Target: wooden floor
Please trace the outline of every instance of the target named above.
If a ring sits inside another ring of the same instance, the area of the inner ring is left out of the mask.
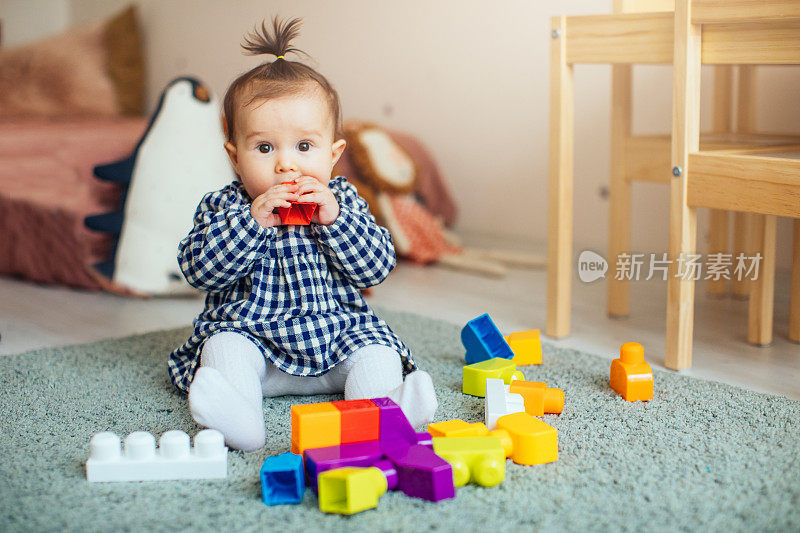
[[[189,325],[203,305],[201,297],[137,300],[100,293],[88,293],[61,288],[46,287],[0,277],[0,356],[37,348],[88,342],[100,339]],[[482,313],[489,313],[503,332],[543,328],[545,320],[546,275],[544,270],[532,271],[512,270],[505,279],[490,279],[437,267],[423,267],[402,263],[388,280],[374,290],[369,303],[386,308],[409,311],[461,325]],[[682,374],[740,385],[759,391],[778,393],[800,400],[800,346],[785,339],[788,326],[788,276],[778,276],[776,294],[775,341],[770,347],[758,348],[746,344],[747,302],[730,299],[711,299],[705,296],[703,284],[699,284],[697,293],[693,367]],[[603,280],[587,284],[574,282],[572,332],[567,338],[551,342],[608,357],[615,356],[621,343],[636,340],[644,345],[646,358],[652,365],[663,368],[666,283],[656,281],[631,283],[631,317],[624,319],[609,319],[605,314],[605,285]]]

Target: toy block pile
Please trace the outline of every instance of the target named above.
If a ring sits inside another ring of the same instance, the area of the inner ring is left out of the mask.
[[[291,412],[291,452],[267,458],[261,470],[262,498],[265,504],[300,503],[307,484],[318,495],[320,511],[333,513],[352,514],[377,506],[380,496],[388,490],[399,490],[408,496],[434,501],[455,497],[455,489],[452,465],[434,452],[430,433],[415,431],[398,405],[388,398],[378,398],[370,400],[349,400],[292,406]]]
[[[541,382],[526,381],[516,365],[542,364],[542,349],[538,330],[519,332],[503,337],[488,315],[484,314],[468,323],[460,334],[466,351],[462,390],[466,394],[485,398],[485,421],[472,423],[457,419],[429,424],[426,432],[416,433],[397,404],[388,398],[342,401],[292,406],[291,452],[267,458],[261,470],[262,497],[265,504],[300,503],[307,484],[318,496],[320,510],[330,513],[351,514],[376,507],[381,496],[389,490],[399,490],[409,496],[436,502],[455,497],[455,488],[471,483],[486,487],[496,486],[504,480],[506,457],[521,465],[534,465],[558,461],[557,429],[536,417],[562,413],[565,402],[564,391]],[[626,343],[621,350],[621,357],[611,363],[611,387],[629,401],[653,398],[653,382],[650,367],[643,359],[643,347],[636,343]]]
[[[456,497],[456,488],[471,483],[490,488],[504,481],[507,458],[520,465],[547,464],[558,460],[557,430],[538,418],[548,414],[561,414],[565,403],[564,391],[541,382],[526,381],[516,365],[542,364],[542,351],[538,330],[519,332],[503,337],[487,314],[468,322],[460,335],[466,350],[462,392],[485,399],[485,422],[469,423],[459,419],[428,424],[427,432],[416,432],[398,405],[388,398],[338,401],[292,406],[291,411],[291,452],[266,458],[260,471],[263,502],[268,505],[301,503],[307,485],[318,495],[319,507],[325,513],[352,514],[376,507],[381,496],[390,490],[434,502]],[[141,431],[130,433],[123,442],[111,431],[93,435],[86,467],[87,481],[148,481],[182,479],[222,478],[227,476],[227,450],[222,433],[208,428],[196,434],[192,448],[187,433],[170,430],[161,436],[157,450],[154,435]],[[619,358],[611,361],[610,386],[628,402],[653,399],[653,375],[641,344],[630,342],[621,346]]]
[[[536,418],[548,414],[559,414],[563,410],[565,398],[563,390],[549,387],[543,382],[525,381],[523,373],[516,369],[517,365],[542,364],[542,354],[539,330],[516,332],[504,337],[488,315],[484,314],[468,322],[461,332],[462,343],[466,349],[462,388],[463,393],[485,398],[485,428],[488,433],[503,439],[506,456],[518,464],[540,464],[557,461],[557,429]]]

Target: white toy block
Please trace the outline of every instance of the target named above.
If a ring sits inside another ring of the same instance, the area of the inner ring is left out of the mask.
[[[523,395],[508,392],[510,387],[501,379],[486,378],[486,384],[485,407],[485,425],[491,431],[497,428],[497,420],[502,416],[509,414],[525,411]]]
[[[86,474],[88,482],[148,481],[225,478],[227,474],[227,448],[224,444],[224,437],[219,431],[211,429],[201,430],[195,437],[193,450],[190,446],[190,437],[182,431],[174,430],[165,432],[159,440],[159,447],[157,451],[153,434],[142,431],[133,432],[126,437],[123,452],[120,439],[114,432],[103,432],[95,434],[90,441],[90,453],[86,465]]]

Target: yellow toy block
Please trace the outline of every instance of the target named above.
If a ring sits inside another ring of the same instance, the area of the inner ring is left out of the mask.
[[[558,457],[557,444],[557,430],[549,425],[527,413],[515,413],[498,418],[497,422],[498,430],[504,430],[508,432],[513,442],[513,450],[511,458],[515,463],[526,465],[542,464],[556,461]]]
[[[377,506],[379,498],[387,491],[388,483],[382,471],[376,467],[359,468],[354,466],[325,471],[319,474],[318,483],[319,509],[324,512],[351,515]]]
[[[453,470],[455,487],[463,486],[470,481],[485,487],[495,486],[505,479],[505,452],[500,438],[494,437],[461,437],[457,438],[433,437],[433,449],[436,454],[450,463]]]
[[[547,387],[545,382],[538,382],[515,380],[510,385],[509,393],[521,394],[524,400],[525,412],[535,416],[543,416],[545,413],[550,414],[558,414],[563,411],[565,396],[563,390],[556,388]]]
[[[461,437],[479,437],[488,435],[488,430],[485,424],[479,422],[475,423],[468,423],[459,419],[444,421],[427,425],[427,431],[434,437],[446,437],[450,438]]]
[[[643,358],[644,349],[640,343],[629,342],[622,345],[620,349],[620,358],[613,360],[611,364],[610,377],[610,386],[627,401],[646,401],[652,399],[654,394],[654,380],[651,367]]]
[[[500,439],[504,452],[504,456],[509,459],[513,453],[513,442],[509,433],[505,430],[500,429],[496,429],[489,432],[488,435],[490,437],[495,437]]]
[[[297,405],[291,406],[291,452],[302,455],[305,449],[341,445],[341,411],[330,402],[311,404]]]
[[[505,339],[515,355],[511,360],[517,365],[529,365],[542,363],[542,350],[539,330],[527,330],[529,331],[515,332],[505,337]]]
[[[498,379],[502,379],[507,386],[514,379],[524,380],[522,372],[516,370],[516,366],[511,360],[503,358],[494,358],[469,365],[463,366],[463,377],[462,392],[473,396],[484,397],[486,393],[486,378]]]

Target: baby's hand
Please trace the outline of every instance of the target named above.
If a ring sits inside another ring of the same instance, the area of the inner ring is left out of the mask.
[[[303,176],[296,180],[297,186],[297,194],[300,196],[299,201],[304,202],[312,202],[318,204],[318,208],[311,222],[327,226],[331,225],[338,217],[340,210],[339,204],[330,188],[323,184],[313,177],[307,176]]]
[[[251,214],[258,224],[265,228],[276,226],[281,224],[281,219],[275,208],[282,207],[289,208],[292,202],[298,200],[298,185],[294,183],[275,185],[254,199],[251,204],[250,209]]]

